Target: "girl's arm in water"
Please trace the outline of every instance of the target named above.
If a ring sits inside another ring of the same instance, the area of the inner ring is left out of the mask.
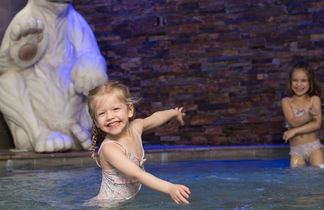
[[[178,204],[189,204],[188,197],[189,199],[190,192],[189,188],[183,185],[178,184],[174,184],[170,182],[161,179],[143,170],[126,157],[125,153],[118,145],[112,144],[102,146],[102,152],[104,160],[110,162],[108,163],[121,172],[129,177],[137,179],[141,183],[150,188],[170,195],[173,200]]]

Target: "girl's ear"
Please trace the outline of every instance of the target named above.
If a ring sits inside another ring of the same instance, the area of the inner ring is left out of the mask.
[[[135,105],[131,104],[129,105],[128,106],[128,117],[131,118],[134,116],[134,106]]]

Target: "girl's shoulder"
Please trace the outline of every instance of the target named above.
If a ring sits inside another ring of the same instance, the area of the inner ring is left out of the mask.
[[[311,100],[320,100],[320,97],[316,95],[312,96],[311,95]]]
[[[132,127],[136,127],[140,126],[143,122],[143,119],[139,118],[135,119],[130,122],[130,126]]]
[[[281,103],[291,103],[292,99],[292,97],[285,97],[281,99]]]
[[[132,122],[131,120],[130,127],[134,129],[138,132],[141,133],[143,129],[143,119],[139,118],[136,119],[135,118]]]
[[[109,141],[104,141],[105,144],[102,144],[98,152],[99,156],[102,155],[106,157],[115,156],[117,153],[122,154],[127,154],[127,149],[121,144],[113,140],[107,140]]]
[[[114,140],[105,139],[101,144],[98,152],[99,154],[99,151],[104,150],[108,150],[112,148],[123,148],[123,146],[121,144]]]
[[[312,104],[315,103],[321,103],[321,100],[319,96],[311,96],[310,100]]]

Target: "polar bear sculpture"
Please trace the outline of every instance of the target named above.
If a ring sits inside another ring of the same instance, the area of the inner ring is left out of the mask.
[[[13,18],[6,31],[0,47],[0,109],[10,129],[14,142],[16,151],[57,152],[74,149],[78,150],[82,149],[87,150],[91,146],[90,133],[92,122],[87,112],[86,97],[88,91],[98,85],[103,83],[108,79],[106,71],[106,63],[100,52],[93,33],[85,20],[72,6],[72,0],[28,0],[26,6]]]

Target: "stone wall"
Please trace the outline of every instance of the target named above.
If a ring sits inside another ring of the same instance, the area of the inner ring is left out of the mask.
[[[324,2],[317,0],[294,1],[262,0],[258,1],[250,0],[148,0],[144,1],[140,0],[82,0],[74,2],[75,7],[87,20],[92,26],[103,54],[108,59],[110,79],[122,81],[143,98],[142,103],[137,105],[137,116],[145,116],[153,111],[178,106],[184,106],[187,114],[185,126],[179,128],[175,122],[171,122],[167,125],[145,135],[145,143],[154,144],[179,144],[220,145],[243,144],[274,144],[283,143],[281,137],[284,130],[284,120],[281,112],[280,101],[285,94],[287,79],[287,73],[294,59],[303,59],[309,61],[316,72],[317,77],[323,82],[323,71],[319,71],[324,64]]]
[[[145,135],[144,140],[146,144],[230,145],[235,144],[273,144],[282,143],[281,135],[284,130],[284,120],[281,113],[280,100],[285,94],[287,74],[293,60],[301,58],[310,62],[319,80],[323,82],[324,72],[320,70],[324,64],[323,60],[324,32],[324,2],[308,0],[301,1],[265,0],[193,0],[189,1],[181,0],[74,0],[73,4],[92,26],[101,50],[108,62],[110,80],[120,80],[129,86],[135,94],[142,97],[142,101],[136,107],[137,117],[143,117],[155,111],[184,105],[186,112],[186,125],[181,127],[174,121]],[[2,23],[0,29],[1,37],[12,16],[25,4],[26,0],[2,0],[0,6]],[[8,147],[12,144],[7,126],[0,117],[0,148]]]

